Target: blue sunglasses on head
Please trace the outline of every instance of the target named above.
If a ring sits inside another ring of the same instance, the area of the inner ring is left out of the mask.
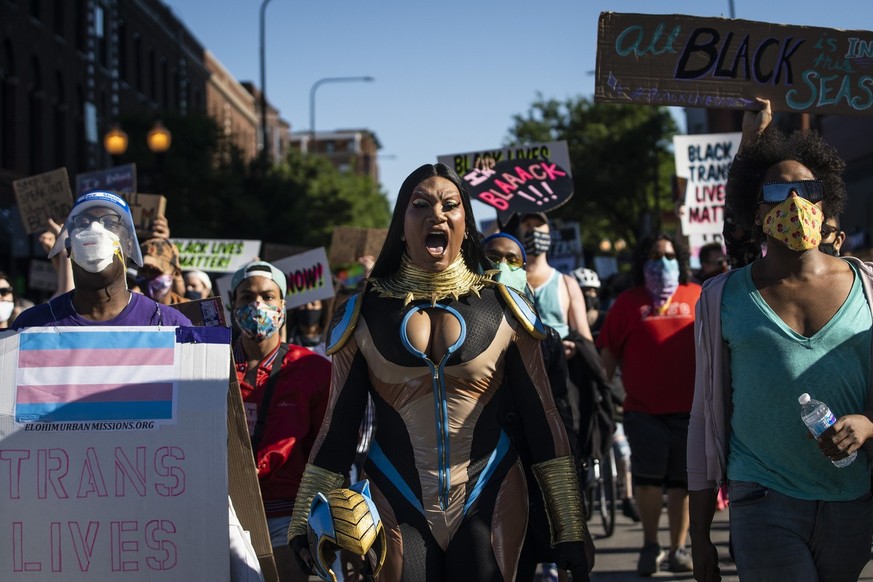
[[[814,203],[823,200],[823,186],[821,181],[817,180],[801,180],[803,181],[781,182],[770,182],[763,185],[759,194],[758,200],[758,204],[767,203],[771,204],[782,202],[788,198],[792,191],[802,198]]]

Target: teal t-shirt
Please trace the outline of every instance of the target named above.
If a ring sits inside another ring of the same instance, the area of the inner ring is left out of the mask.
[[[847,299],[830,321],[811,337],[802,336],[785,324],[763,299],[752,281],[750,265],[733,274],[726,283],[721,307],[722,337],[730,350],[733,393],[728,479],[754,481],[797,499],[833,501],[855,499],[871,489],[867,455],[862,450],[853,464],[843,469],[836,468],[821,452],[816,441],[807,438],[808,431],[800,416],[799,396],[805,392],[828,405],[836,416],[864,412],[871,375],[871,312],[863,292],[860,275],[854,267],[855,279]]]

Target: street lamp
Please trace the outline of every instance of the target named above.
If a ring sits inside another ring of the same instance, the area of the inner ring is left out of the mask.
[[[104,143],[104,148],[113,158],[117,158],[125,153],[128,147],[129,139],[127,134],[116,124],[104,135],[103,145]]]
[[[307,153],[310,147],[315,147],[315,94],[318,87],[324,83],[345,82],[371,82],[375,79],[370,76],[355,76],[351,77],[330,77],[317,80],[312,86],[310,92],[310,142],[307,148]]]
[[[265,14],[266,8],[270,0],[262,0],[260,8],[260,76],[260,102],[262,153],[265,161],[269,159],[269,141],[267,135],[266,87],[265,58]]]
[[[172,134],[158,119],[155,123],[152,129],[148,132],[146,140],[150,151],[156,154],[163,154],[169,149],[172,143]]]

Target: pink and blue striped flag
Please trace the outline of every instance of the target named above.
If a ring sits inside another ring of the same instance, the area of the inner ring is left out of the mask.
[[[134,333],[117,331],[82,331],[58,333],[45,330],[24,331],[20,335],[16,396],[15,419],[19,422],[115,421],[122,420],[173,420],[175,411],[175,350],[176,338],[174,330],[157,330]]]

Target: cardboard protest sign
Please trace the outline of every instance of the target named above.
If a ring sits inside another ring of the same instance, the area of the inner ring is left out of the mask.
[[[57,272],[50,261],[35,259],[31,259],[29,263],[28,278],[28,287],[32,289],[47,291],[55,291],[58,287],[58,276]]]
[[[179,250],[179,260],[182,269],[198,269],[203,271],[233,273],[259,256],[262,242],[258,240],[186,239],[172,238],[171,240]]]
[[[227,400],[230,332],[228,328],[65,327],[37,328],[0,335],[0,461],[8,477],[0,482],[0,528],[8,534],[0,552],[0,580],[163,580],[183,582],[194,580],[229,580],[227,429]]]
[[[196,326],[229,326],[225,311],[222,306],[220,297],[215,296],[174,304],[171,306],[183,314]]]
[[[322,300],[332,298],[335,293],[329,264],[325,248],[321,247],[275,261],[271,263],[285,273],[287,282],[286,309],[291,309],[315,300]],[[227,275],[215,281],[218,294],[226,304],[228,321],[231,321],[231,291],[232,275]]]
[[[108,190],[116,192],[137,192],[136,169],[135,163],[127,164],[94,171],[82,173],[76,175],[76,187],[77,197],[89,191],[99,189]]]
[[[682,214],[682,231],[683,235],[700,234],[719,234],[723,231],[724,215],[725,187],[729,170],[740,143],[742,133],[731,133],[688,135],[674,136],[674,153],[677,181],[685,180],[684,210]]]
[[[60,168],[52,171],[13,181],[13,189],[24,229],[28,235],[45,229],[47,225],[47,219],[51,218],[59,224],[63,223],[72,207],[73,200],[66,168]]]
[[[504,216],[517,212],[544,212],[561,206],[571,198],[573,193],[573,181],[568,171],[554,162],[542,160],[507,160],[496,163],[492,168],[475,169],[461,176],[466,183],[470,196],[496,209],[499,215]]]
[[[575,222],[566,222],[551,229],[552,246],[548,254],[549,264],[563,273],[568,273],[580,266],[584,266],[584,259],[579,224]]]
[[[366,228],[346,226],[339,226],[334,229],[332,236],[329,259],[331,264],[335,266],[357,264],[357,258],[368,255],[378,257],[387,235],[387,229]]]
[[[873,113],[873,33],[719,18],[705,18],[682,15],[646,15],[603,12],[599,19],[595,101],[688,107],[757,109],[755,96],[769,99],[774,110],[839,115]]]
[[[134,225],[140,238],[149,238],[153,229],[154,222],[157,217],[165,215],[166,205],[166,197],[162,195],[119,191],[118,194],[124,198],[127,202],[131,211]]]
[[[438,161],[452,168],[459,176],[463,176],[474,170],[489,169],[499,162],[510,160],[544,160],[556,163],[570,174],[571,168],[567,141],[558,141],[528,144],[523,146],[514,146],[438,156]]]

